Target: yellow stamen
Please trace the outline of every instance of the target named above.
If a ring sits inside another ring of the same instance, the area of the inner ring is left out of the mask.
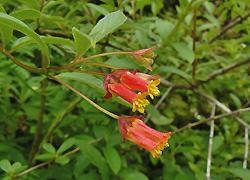
[[[140,112],[140,113],[144,113],[145,109],[145,108],[149,103],[150,102],[146,99],[147,93],[138,93],[137,98],[133,101],[133,105],[132,110],[134,113],[136,110]]]
[[[148,94],[152,100],[153,98],[154,100],[154,96],[159,96],[160,94],[160,92],[157,87],[160,83],[160,79],[156,79],[158,80],[152,80],[149,82],[148,89]]]
[[[153,158],[159,158],[161,156],[163,149],[169,146],[169,144],[164,142],[165,143],[161,143],[159,144],[152,150],[150,152]]]

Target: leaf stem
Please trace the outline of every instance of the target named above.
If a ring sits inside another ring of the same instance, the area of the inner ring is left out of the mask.
[[[77,94],[78,95],[80,96],[96,108],[109,116],[115,119],[118,119],[119,117],[119,116],[108,111],[97,104],[90,99],[79,91],[74,88],[62,80],[54,76],[49,76],[49,78],[54,80],[58,82],[66,87]]]
[[[115,52],[108,52],[95,55],[87,57],[77,57],[74,61],[73,59],[72,63],[60,66],[53,66],[47,68],[50,70],[58,70],[67,69],[85,62],[86,61],[101,57],[111,55],[119,55],[124,54],[131,55],[132,53],[133,52],[128,52],[119,51]]]

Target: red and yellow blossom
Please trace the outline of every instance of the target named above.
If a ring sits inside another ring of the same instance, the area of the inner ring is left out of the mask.
[[[122,98],[128,102],[132,104],[132,110],[134,113],[137,109],[140,113],[144,113],[145,108],[149,103],[149,102],[146,98],[147,94],[145,93],[136,93],[132,91],[123,85],[119,83],[114,83],[116,84],[108,84],[108,92],[112,94],[110,95],[116,95]]]
[[[133,71],[131,71],[124,69],[120,69],[122,70],[117,70],[107,75],[106,76],[104,80],[104,88],[106,89],[107,93],[105,97],[109,98],[113,95],[110,91],[109,85],[112,84],[117,84],[117,83],[121,84],[132,91],[135,92],[148,95],[149,95],[153,100],[154,96],[158,96],[160,93],[157,86],[161,83],[160,82],[159,76],[154,75],[150,75]]]
[[[129,71],[127,71],[122,74],[120,79],[121,83],[125,85],[127,87],[132,90],[143,92],[146,92],[153,100],[154,96],[158,96],[160,93],[160,92],[157,87],[160,83],[160,80],[158,76],[154,76],[142,73],[133,73]]]
[[[138,145],[138,146],[147,150],[151,153],[152,157],[157,158],[161,155],[164,148],[169,146],[168,145],[168,141],[172,134],[172,132],[163,133],[155,130],[146,125],[143,121],[141,117],[135,116],[121,116],[118,121],[119,123],[120,131],[123,138],[128,140]]]
[[[150,70],[152,70],[151,64],[152,65],[154,61],[153,60],[154,54],[153,50],[154,52],[154,47],[150,47],[152,48],[148,48],[139,50],[132,52],[132,54],[137,62],[144,66],[145,67]]]

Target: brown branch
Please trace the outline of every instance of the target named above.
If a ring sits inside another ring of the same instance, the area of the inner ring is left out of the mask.
[[[193,90],[194,92],[207,99],[213,103],[214,103],[221,109],[225,112],[231,113],[230,112],[232,111],[229,108],[222,103],[220,102],[216,99],[211,96],[209,96],[209,95],[197,90]],[[250,129],[250,125],[243,120],[239,117],[237,115],[233,115],[236,120],[245,127],[248,127],[246,128]]]
[[[190,129],[191,128],[199,125],[202,124],[209,122],[213,120],[217,120],[225,117],[236,115],[238,115],[244,112],[249,112],[250,110],[250,106],[249,108],[245,108],[234,111],[229,112],[231,113],[226,113],[218,115],[213,117],[207,118],[207,119],[192,123],[190,123],[176,130],[175,133],[181,132],[182,131],[186,129]]]
[[[65,33],[61,31],[48,29],[43,29],[39,28],[39,34],[44,35],[49,35],[53,36],[66,38],[70,38],[70,36]],[[71,39],[73,39],[72,37]]]
[[[193,27],[192,34],[193,42],[193,46],[192,48],[195,55],[196,47],[196,25],[197,13],[196,9],[194,9],[193,14],[194,14],[193,17]],[[194,81],[195,79],[196,71],[198,63],[198,58],[197,60],[196,56],[192,64],[192,77]]]
[[[40,106],[40,113],[39,111],[36,127],[36,131],[32,145],[29,157],[29,164],[32,164],[35,156],[39,148],[41,140],[42,133],[42,129],[44,116],[45,109],[46,97],[46,92],[47,82],[48,84],[47,78],[41,81],[41,89]]]
[[[69,112],[70,113],[81,100],[81,99],[82,98],[78,97],[70,103],[67,107],[66,106],[60,114],[59,112],[55,120],[53,120],[53,121],[49,127],[47,132],[43,138],[42,142],[45,142],[49,140],[53,133],[56,128],[61,124],[63,120],[66,116]]]
[[[211,178],[211,169],[212,153],[213,142],[214,132],[214,121],[215,120],[211,121],[210,126],[210,133],[209,137],[208,150],[207,165],[206,174],[206,180],[210,180]],[[215,116],[216,105],[214,104],[212,104],[211,115],[210,113],[210,118]]]
[[[246,14],[245,16],[236,18],[236,19],[229,23],[222,29],[220,33],[210,40],[209,43],[213,43],[214,41],[218,39],[225,34],[228,30],[232,28],[238,24],[239,24],[241,23],[249,17],[250,17],[250,13]]]
[[[183,79],[188,83],[186,84],[174,84],[164,79],[161,79],[161,84],[168,87],[171,86],[175,89],[191,89],[191,90],[196,88],[204,84],[209,81],[214,79],[218,76],[225,74],[228,72],[233,70],[243,65],[250,63],[250,57],[247,58],[243,60],[239,61],[238,61],[227,66],[221,69],[216,70],[209,74],[207,79],[202,81],[197,81],[191,82],[187,79],[184,78],[180,76]]]
[[[244,153],[243,166],[244,169],[247,169],[248,153],[249,151],[249,136],[248,138],[249,134],[249,129],[245,127],[245,135],[244,139],[245,143]]]
[[[44,73],[44,70],[42,68],[38,68],[26,65],[22,63],[13,56],[10,52],[5,49],[1,47],[0,46],[0,51],[10,59],[13,63],[22,68],[33,73]]]
[[[36,170],[37,169],[45,166],[55,161],[51,160],[50,160],[45,162],[44,162],[40,164],[34,166],[18,174],[17,174],[13,177],[14,179],[20,177],[29,173],[32,171]],[[64,156],[69,156],[76,153],[76,152],[80,151],[80,148],[78,147],[64,154]],[[98,142],[103,138],[99,138],[88,142],[88,144],[93,144]]]
[[[220,75],[222,75],[234,69],[239,67],[240,66],[250,63],[250,59],[249,57],[243,60],[239,61],[238,61],[227,66],[221,69],[216,70],[210,74],[209,74],[207,79],[204,81],[201,82],[204,83],[209,81],[215,78]]]
[[[177,22],[168,35],[167,38],[171,38],[170,39],[176,36],[173,35],[178,31],[179,27],[183,22],[185,19],[185,18],[188,14],[192,8],[192,6],[195,1],[196,0],[191,0],[188,5],[187,5],[185,9],[181,15]]]
[[[51,160],[52,161],[47,161],[32,167],[14,176],[13,179],[20,177],[29,173],[32,171],[33,171],[39,168],[47,165],[51,163],[53,161]]]

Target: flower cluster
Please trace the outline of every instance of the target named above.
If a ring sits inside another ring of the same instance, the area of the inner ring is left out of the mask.
[[[104,89],[105,87],[107,94],[106,92],[105,98],[109,98],[115,95],[120,97],[132,104],[132,111],[135,112],[136,110],[143,114],[145,110],[145,108],[149,103],[149,101],[145,98],[149,95],[152,99],[160,94],[160,92],[157,87],[160,83],[160,80],[158,76],[153,76],[142,73],[135,72],[123,69],[121,70],[117,70],[107,75],[106,76],[104,80]]]
[[[148,95],[152,100],[156,96],[160,96],[160,92],[157,87],[160,83],[160,77],[156,75],[150,75],[142,73],[135,71],[131,71],[127,69],[119,69],[105,76],[103,83],[106,93],[105,98],[107,99],[116,96],[120,97],[131,104],[133,112],[138,111],[143,114],[146,106],[149,104]],[[143,121],[143,118],[138,116],[120,116],[118,120],[119,125],[121,134],[123,138],[128,140],[149,151],[153,158],[160,157],[163,149],[168,146],[168,141],[172,133],[171,132],[163,133],[155,130],[146,125]],[[133,52],[133,55],[137,61],[142,63],[146,67],[151,70],[152,59],[153,53],[151,48],[147,48],[149,49],[144,49]]]

